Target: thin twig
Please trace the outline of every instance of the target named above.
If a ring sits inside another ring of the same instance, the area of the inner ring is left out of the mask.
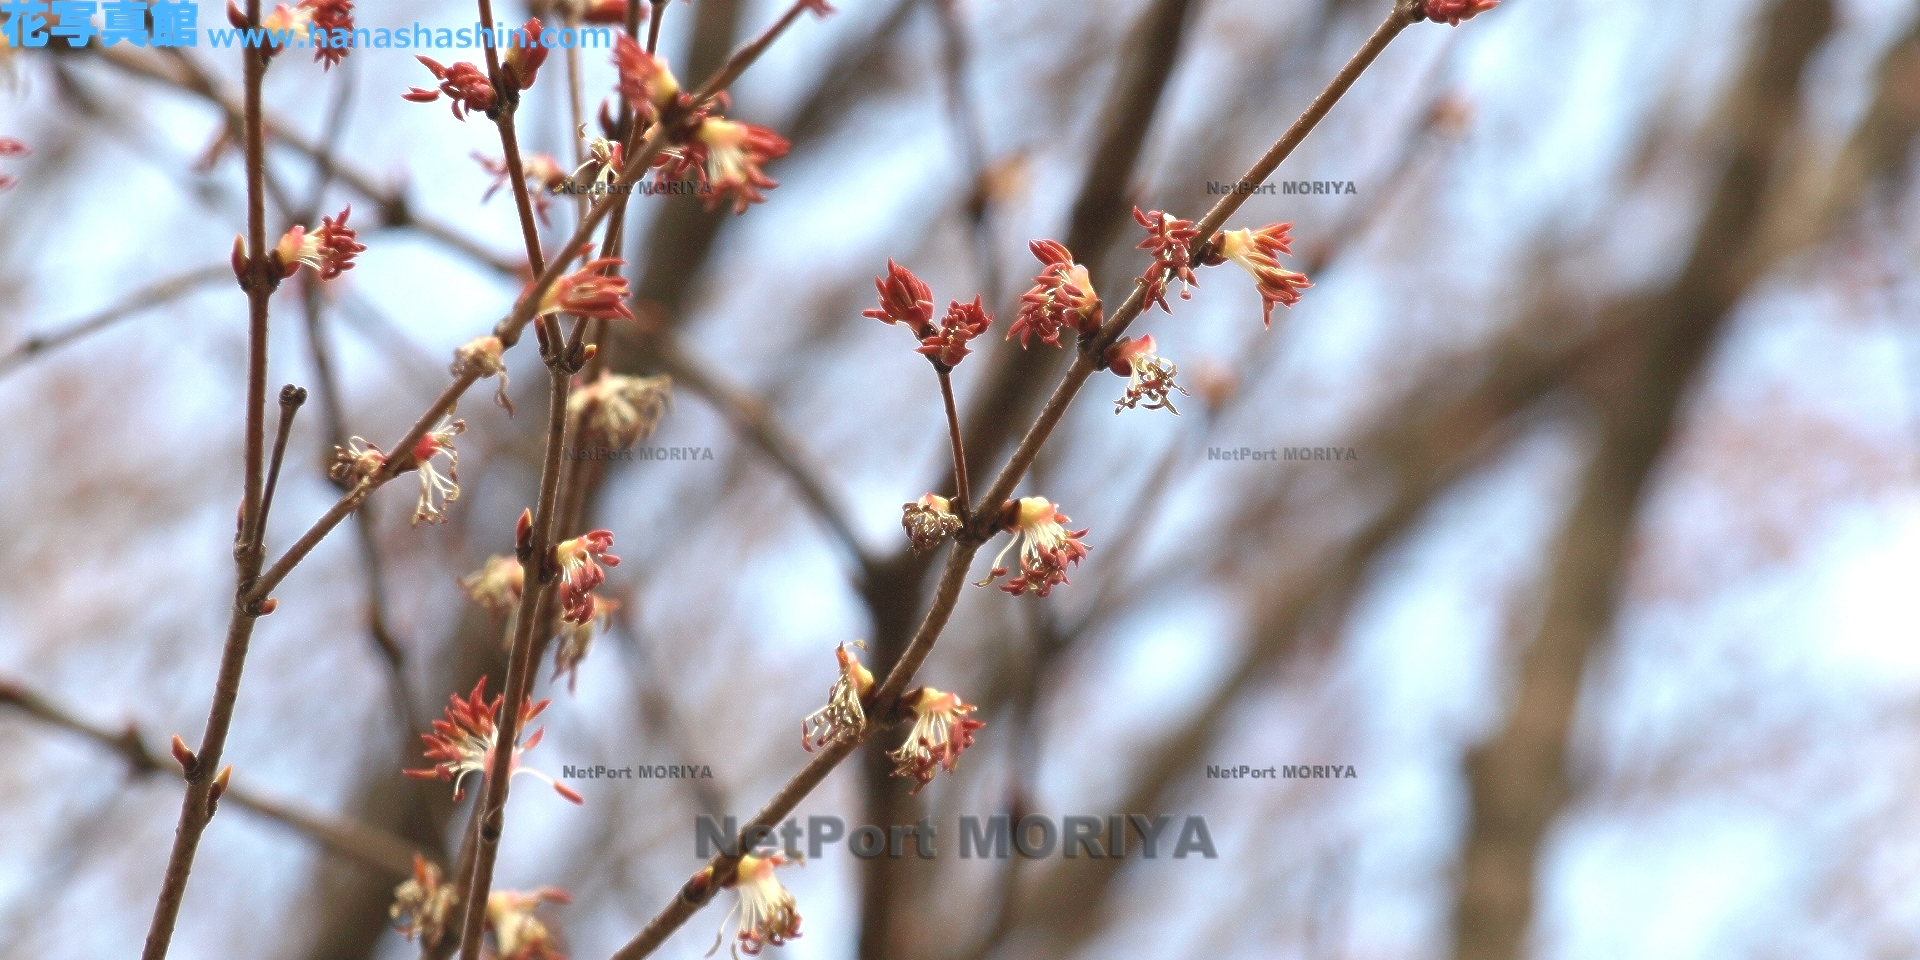
[[[220,280],[232,276],[231,268],[224,263],[205,267],[163,280],[136,291],[118,304],[52,332],[32,335],[0,359],[0,377],[10,373],[31,360],[149,310],[176,301]]]

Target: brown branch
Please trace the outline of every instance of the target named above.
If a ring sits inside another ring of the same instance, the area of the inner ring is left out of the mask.
[[[409,876],[417,850],[403,839],[357,823],[300,809],[283,801],[272,799],[236,782],[222,794],[222,801],[254,812],[309,837],[328,852],[393,877]],[[134,773],[145,775],[167,775],[178,766],[172,758],[147,746],[138,728],[131,723],[117,731],[87,721],[12,679],[0,679],[0,704],[14,707],[37,719],[78,734],[119,755]]]
[[[183,298],[212,283],[231,276],[231,267],[225,264],[217,264],[184,273],[141,288],[121,302],[88,317],[51,332],[31,335],[6,355],[0,357],[0,377],[8,374],[36,358],[144,312]]]

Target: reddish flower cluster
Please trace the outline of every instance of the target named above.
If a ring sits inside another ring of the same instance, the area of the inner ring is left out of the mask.
[[[31,149],[25,144],[15,139],[0,137],[0,158],[16,158],[31,155]],[[9,189],[17,184],[17,178],[0,173],[0,192]]]
[[[951,302],[948,314],[943,318],[940,330],[935,334],[924,337],[917,352],[930,357],[946,368],[956,367],[971,352],[967,343],[982,334],[992,325],[993,317],[983,310],[981,296],[977,295],[971,303]]]
[[[285,36],[296,36],[304,39],[311,33],[323,33],[330,40],[338,30],[343,37],[351,35],[354,28],[352,0],[301,0],[297,5],[279,4],[261,20],[260,28]],[[328,70],[346,57],[352,48],[350,43],[338,44],[316,42],[314,60]],[[228,22],[237,29],[245,30],[252,26],[245,13],[234,0],[229,0],[226,10]],[[282,46],[270,44],[262,48],[262,55],[269,60],[280,52]]]
[[[589,0],[582,16],[582,23],[602,25],[624,25],[628,4],[627,0]],[[644,3],[637,4],[640,22],[645,22],[650,15],[650,6]]]
[[[1116,403],[1116,413],[1142,405],[1147,409],[1164,409],[1179,415],[1171,400],[1171,392],[1177,391],[1183,395],[1189,394],[1173,380],[1178,372],[1174,364],[1157,355],[1155,340],[1150,334],[1139,338],[1125,338],[1108,349],[1103,358],[1113,374],[1130,377],[1128,389]]]
[[[504,701],[504,694],[495,695],[489,702],[484,693],[486,678],[482,677],[467,699],[452,694],[444,719],[433,721],[433,732],[421,736],[428,745],[424,757],[437,763],[431,768],[402,770],[405,775],[422,779],[439,779],[454,783],[456,801],[464,796],[463,782],[467,775],[478,772],[484,780],[498,745],[498,716]],[[514,747],[508,770],[510,776],[525,773],[544,780],[569,801],[579,804],[584,800],[578,793],[538,771],[520,766],[521,755],[538,744],[544,731],[536,730],[527,739],[525,745]],[[550,701],[542,700],[537,702],[523,701],[520,720],[522,730],[546,708]]]
[[[790,148],[790,142],[770,129],[717,117],[704,118],[696,127],[690,140],[682,146],[679,157],[662,167],[660,175],[663,180],[678,178],[690,170],[697,174],[699,182],[712,188],[705,201],[708,210],[730,200],[736,214],[744,213],[750,205],[766,199],[761,189],[774,189],[779,183],[764,174],[763,165],[784,156]]]
[[[1423,12],[1431,22],[1448,24],[1454,26],[1481,13],[1489,11],[1498,5],[1498,0],[1425,0]]]
[[[1228,231],[1217,236],[1211,246],[1209,265],[1231,260],[1243,267],[1255,280],[1263,300],[1263,320],[1270,329],[1272,309],[1277,303],[1290,308],[1302,298],[1300,291],[1312,286],[1306,275],[1281,267],[1277,255],[1290,255],[1290,223],[1279,223],[1260,228]]]
[[[606,581],[603,566],[618,566],[620,558],[608,553],[615,537],[609,530],[600,529],[560,543],[555,548],[555,558],[561,568],[560,599],[563,612],[562,619],[565,623],[581,624],[590,623],[595,614],[595,599],[591,592]]]
[[[721,920],[720,939],[725,939],[726,926],[737,915],[737,933],[730,953],[736,958],[742,953],[757,957],[767,945],[778,947],[800,936],[801,919],[795,899],[774,876],[774,870],[791,862],[779,854],[760,856],[749,854],[741,858],[734,875],[724,886],[738,891],[738,905]],[[696,878],[696,884],[711,885],[711,867]],[[717,939],[712,952],[717,950],[720,943]]]
[[[1035,336],[1048,345],[1059,347],[1059,334],[1063,326],[1084,334],[1097,333],[1103,320],[1103,309],[1086,268],[1074,262],[1071,252],[1053,240],[1034,240],[1029,248],[1044,266],[1035,279],[1035,286],[1023,294],[1019,315],[1008,331],[1008,340],[1018,334],[1023,348],[1029,346],[1029,336]]]
[[[1043,497],[1027,497],[1006,504],[1002,511],[1001,526],[1016,535],[995,559],[988,577],[977,584],[983,586],[1010,572],[1002,563],[1008,551],[1020,547],[1020,573],[1000,588],[1018,597],[1030,590],[1040,597],[1047,597],[1054,586],[1067,583],[1066,569],[1086,556],[1090,549],[1083,541],[1088,529],[1069,533],[1063,525],[1071,519],[1059,512],[1055,504]]]
[[[915,714],[915,722],[902,746],[889,754],[896,764],[894,775],[912,778],[917,782],[911,791],[916,793],[933,779],[937,770],[954,771],[960,756],[974,741],[974,731],[986,725],[969,717],[978,707],[963,702],[958,695],[927,686],[903,695],[900,701]]]
[[[269,254],[269,265],[281,277],[291,277],[303,263],[317,271],[323,281],[334,279],[354,266],[354,258],[367,247],[357,242],[357,233],[346,224],[352,210],[349,204],[335,217],[323,217],[322,227],[310,234],[304,226],[296,225],[287,232]]]
[[[303,0],[301,6],[311,10],[311,24],[314,29],[328,31],[330,37],[334,31],[342,31],[350,35],[354,30],[353,13],[353,3],[349,0]],[[315,61],[323,63],[323,69],[329,69],[345,58],[350,51],[351,45],[329,45],[315,49]]]
[[[603,258],[590,261],[574,272],[562,278],[551,286],[538,304],[535,315],[540,316],[555,313],[565,313],[587,318],[633,320],[634,316],[627,304],[630,294],[628,281],[616,271],[613,275],[602,274],[601,270],[625,266],[625,260],[617,258]]]
[[[881,306],[864,311],[862,316],[878,319],[889,324],[904,323],[917,337],[925,338],[934,335],[932,320],[934,305],[930,288],[907,268],[889,259],[887,276],[875,280]]]
[[[1164,312],[1172,313],[1164,295],[1171,279],[1182,282],[1181,299],[1191,299],[1191,287],[1197,285],[1191,260],[1192,244],[1198,233],[1198,228],[1190,221],[1179,219],[1160,211],[1143,213],[1135,206],[1133,213],[1135,220],[1148,231],[1148,237],[1136,247],[1151,251],[1154,259],[1139,281],[1144,288],[1147,307],[1158,304]]]
[[[618,79],[616,89],[648,121],[656,120],[662,110],[679,99],[682,91],[665,58],[650,54],[634,39],[621,34],[616,39],[613,57]]]
[[[518,32],[530,42],[511,46],[501,64],[501,79],[507,88],[504,92],[510,101],[517,100],[519,92],[530,88],[534,83],[539,69],[549,54],[549,48],[538,40],[545,27],[538,18],[529,18]]]

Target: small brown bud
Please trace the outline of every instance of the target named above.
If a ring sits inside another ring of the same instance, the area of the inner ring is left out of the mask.
[[[186,744],[178,734],[172,737],[170,748],[171,754],[181,765],[186,777],[191,778],[197,766],[197,756]]]

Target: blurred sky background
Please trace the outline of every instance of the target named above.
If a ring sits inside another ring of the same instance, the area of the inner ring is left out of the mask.
[[[783,876],[806,917],[792,960],[997,957],[1437,958],[1451,956],[1476,783],[1468,751],[1496,739],[1525,679],[1522,653],[1551,618],[1567,522],[1605,451],[1621,362],[1583,353],[1620,311],[1685,283],[1744,116],[1733,107],[1778,10],[1814,0],[1511,1],[1459,28],[1417,24],[1397,40],[1274,179],[1354,182],[1354,196],[1253,196],[1229,226],[1290,221],[1316,285],[1265,332],[1251,279],[1231,266],[1203,270],[1193,299],[1140,319],[1195,392],[1181,415],[1109,409],[1124,381],[1097,374],[1020,490],[1058,501],[1095,548],[1072,582],[1045,601],[971,588],[920,680],[985,704],[980,743],[907,814],[1126,813],[1143,791],[1158,811],[1207,817],[1220,859],[1134,861],[1107,877],[1055,858],[1019,867],[948,858],[894,880],[888,947],[862,947],[864,865],[841,848]],[[901,331],[859,316],[889,256],[913,267],[943,302],[983,294],[1003,330],[1035,268],[1027,241],[1065,235],[1144,20],[1168,0],[841,0],[834,18],[802,22],[733,88],[733,114],[794,138],[769,201],[666,254],[648,245],[702,217],[690,199],[634,198],[631,274],[669,332],[619,347],[640,372],[678,372],[674,410],[649,445],[711,448],[715,459],[615,466],[594,495],[590,525],[617,533],[609,591],[629,604],[568,691],[539,677],[547,735],[529,765],[706,763],[714,781],[577,782],[584,808],[516,783],[496,887],[563,886],[576,902],[546,912],[574,957],[602,957],[632,936],[694,870],[691,817],[707,807],[747,817],[806,760],[792,734],[833,680],[833,645],[878,632],[847,551],[783,472],[683,367],[711,372],[781,424],[875,563],[902,553],[899,505],[947,481],[939,392]],[[1613,615],[1579,667],[1564,785],[1533,864],[1530,956],[1563,960],[1920,957],[1920,645],[1920,283],[1910,138],[1849,175],[1870,119],[1920,127],[1919,9],[1904,0],[1841,0],[1799,72],[1754,242],[1725,256],[1749,264],[1630,519]],[[213,283],[0,371],[1,673],[107,729],[134,722],[151,749],[202,730],[229,604],[244,392],[245,298],[216,274]],[[511,545],[513,520],[534,495],[545,372],[525,346],[508,356],[519,417],[469,394],[454,522],[409,530],[410,477],[373,498],[385,622],[408,659],[396,677],[369,641],[367,556],[345,525],[285,585],[256,635],[228,754],[240,783],[269,796],[406,834],[397,769],[421,764],[412,734],[479,671],[499,640],[454,582]],[[225,121],[204,101],[94,51],[1,57],[0,134],[33,146],[0,201],[0,346],[98,315],[148,285],[224,263],[245,209],[237,152],[205,160]],[[143,939],[178,811],[179,785],[19,710],[0,716],[0,957],[128,957]],[[1197,219],[1302,109],[1386,12],[1384,0],[1194,0],[1121,200]],[[507,312],[522,283],[416,228],[382,229],[379,205],[334,176],[319,211],[351,204],[367,250],[307,323],[297,282],[275,296],[270,383],[317,384],[311,332],[329,346],[346,430],[384,446],[433,399],[452,351]],[[265,92],[274,116],[431,220],[511,263],[520,242],[511,200],[471,156],[500,153],[492,125],[398,97],[428,76],[406,51],[364,50],[328,74],[296,53],[276,59]],[[383,923],[392,876],[344,865],[281,823],[223,806],[202,848],[173,951],[181,960],[414,955]],[[297,421],[268,539],[275,555],[332,501],[324,420],[313,403]],[[556,53],[520,106],[522,143],[572,166],[564,65]],[[1111,306],[1145,265],[1126,206],[1089,261]],[[954,376],[964,406],[1023,430],[1032,408],[986,395],[996,336]],[[850,762],[799,809],[870,823],[873,787]],[[361,26],[471,24],[461,2],[363,1]],[[1353,764],[1352,780],[1207,780],[1210,764]],[[1476,398],[1512,342],[1557,361],[1523,391]],[[1207,448],[1352,447],[1353,462],[1213,462]],[[270,143],[270,168],[299,209],[318,181],[311,158]],[[680,66],[712,0],[670,6],[660,47]],[[699,914],[659,955],[703,954],[731,895]],[[207,47],[208,3],[194,60],[237,94],[240,57]],[[604,51],[582,56],[589,113],[614,83]],[[751,37],[785,5],[740,0],[733,39]],[[943,6],[965,46],[956,122]],[[1453,405],[1485,414],[1472,431],[1424,419]],[[549,250],[571,231],[571,202],[555,197]],[[377,902],[355,922],[328,911],[356,895]],[[998,446],[974,453],[976,479],[1005,462]]]

